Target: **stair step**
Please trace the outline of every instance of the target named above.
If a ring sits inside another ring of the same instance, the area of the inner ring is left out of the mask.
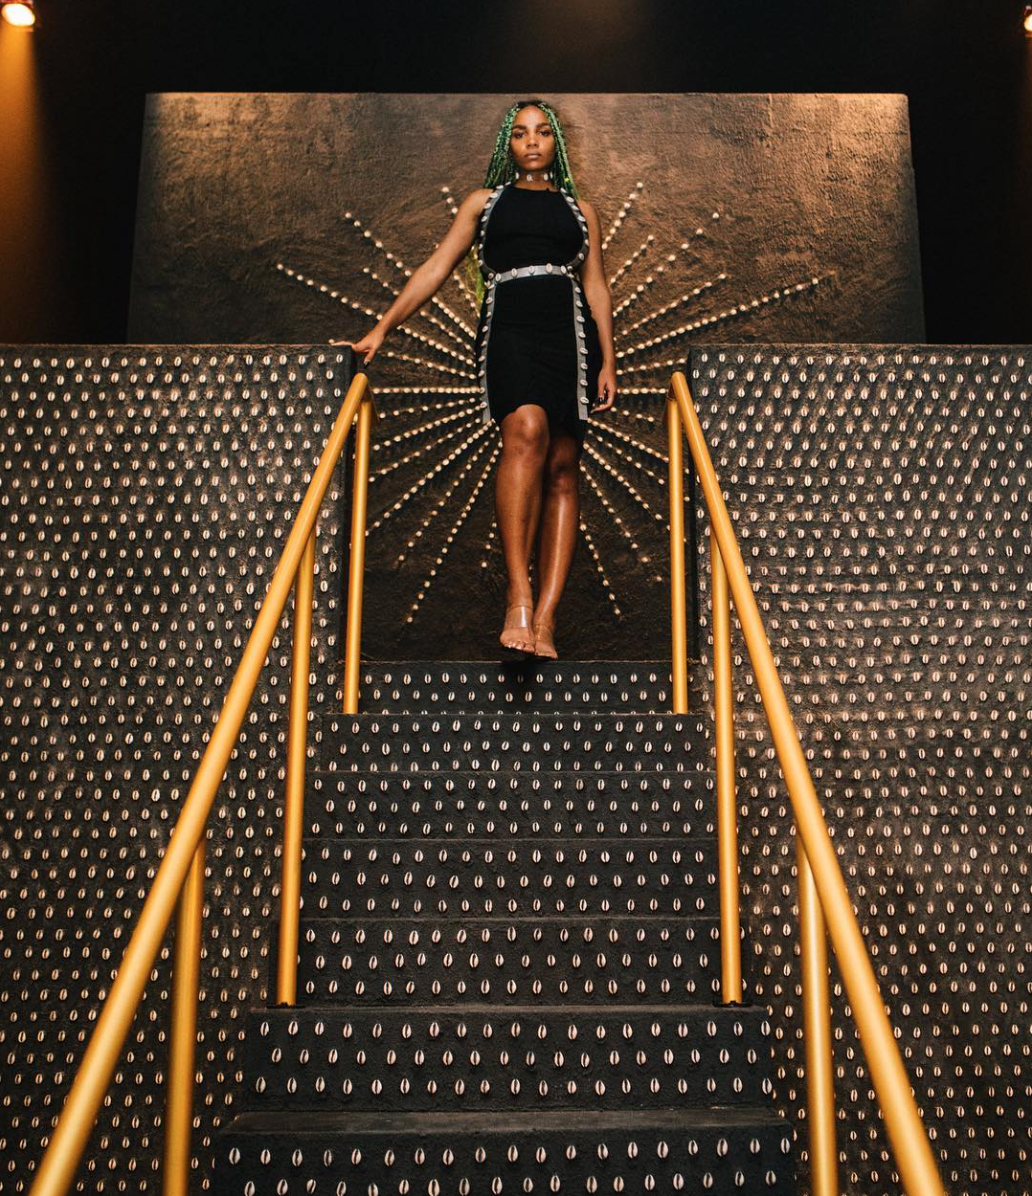
[[[322,714],[313,718],[314,756],[307,783],[297,1006],[252,1011],[245,1026],[242,1113],[218,1137],[214,1192],[254,1196],[325,1192],[331,1196],[397,1192],[446,1193],[596,1191],[794,1192],[793,1132],[769,1107],[773,1073],[767,1009],[719,1005],[720,961],[711,733],[694,700],[691,715],[670,714],[668,662],[536,662],[509,667],[482,662],[365,662],[360,715]]]
[[[639,714],[520,714],[373,715],[327,715],[315,723],[316,756],[322,770],[415,771],[484,771],[505,770],[539,772],[582,770],[666,772],[693,771],[693,760],[708,757],[706,725],[695,716]]]
[[[413,918],[305,919],[301,924],[298,984],[303,1003],[365,1005],[380,1003],[386,1005],[472,1003],[554,1005],[567,1001],[596,1001],[599,1005],[673,1003],[712,1000],[719,996],[720,955],[718,918],[669,918],[570,917],[529,919],[495,918],[439,919],[431,923]]]
[[[610,836],[617,840],[635,836],[685,838],[714,832],[713,774],[701,768],[696,772],[679,773],[577,772],[499,774],[464,772],[433,774],[346,772],[316,773],[309,778],[306,806],[309,833],[316,836],[359,838],[481,838]]]
[[[267,1009],[249,1014],[245,1039],[245,1109],[359,1109],[371,1112],[490,1109],[603,1108],[616,1101],[621,1109],[721,1105],[760,1105],[771,1095],[773,1071],[766,1009],[710,1007],[700,1005],[598,1008],[593,1005],[491,1009],[468,1005],[398,1009],[324,1006]]]
[[[240,1114],[217,1138],[213,1189],[220,1196],[282,1196],[283,1192],[365,1196],[368,1192],[464,1194],[535,1192],[706,1192],[708,1196],[736,1196],[761,1192],[769,1196],[794,1196],[796,1190],[791,1126],[766,1108],[741,1107],[716,1109],[584,1110],[420,1113],[288,1112]]]
[[[305,916],[384,914],[474,915],[637,914],[717,915],[716,850],[713,839],[703,838],[675,841],[656,839],[627,840],[571,839],[512,840],[502,844],[488,840],[465,840],[458,844],[411,840],[305,839],[301,882]]]
[[[669,713],[672,699],[670,661],[535,661],[502,664],[482,661],[391,661],[365,662],[362,667],[361,702],[363,712],[433,712],[546,711],[560,713],[572,711],[633,711]]]

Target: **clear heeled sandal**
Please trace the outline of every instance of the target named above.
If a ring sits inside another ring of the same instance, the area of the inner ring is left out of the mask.
[[[528,616],[524,615],[520,622],[510,621],[510,612],[517,610],[532,612],[534,604],[522,603],[515,603],[507,605],[505,625],[499,638],[501,649],[506,659],[526,659],[533,656],[535,648],[535,636]]]
[[[554,629],[550,626],[545,626],[534,629],[534,649],[533,654],[536,658],[554,660],[559,658],[554,642],[553,635]]]

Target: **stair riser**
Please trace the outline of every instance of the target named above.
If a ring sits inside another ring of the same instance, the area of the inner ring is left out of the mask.
[[[669,713],[672,699],[669,662],[533,662],[498,665],[482,662],[433,662],[369,665],[362,671],[361,700],[363,712],[504,712],[631,711]]]
[[[306,801],[309,835],[340,838],[489,839],[589,837],[681,839],[713,833],[713,774],[703,772],[659,775],[561,773],[545,778],[518,775],[514,778],[461,773],[450,776],[353,773],[322,773],[311,777]]]
[[[720,1010],[516,1011],[499,1013],[468,1008],[402,1011],[382,1010],[270,1010],[250,1016],[246,1036],[245,1107],[256,1110],[353,1110],[391,1112],[578,1109],[694,1107],[718,1105],[762,1105],[771,1091],[771,1063],[765,1012]]]
[[[305,840],[302,874],[303,910],[307,917],[373,916],[390,914],[504,916],[576,914],[717,916],[716,851],[712,840],[694,840],[675,844],[656,839],[624,844],[573,840],[532,843],[513,841],[502,845],[472,841],[446,846],[402,840],[393,842]]]
[[[318,766],[324,771],[483,772],[521,772],[543,774],[565,771],[618,771],[657,773],[694,772],[707,755],[705,731],[696,721],[673,717],[640,719],[634,716],[500,716],[412,717],[390,715],[349,720],[329,718],[316,733]]]
[[[603,1133],[542,1127],[529,1133],[486,1131],[427,1134],[416,1132],[381,1134],[300,1132],[256,1135],[229,1130],[219,1137],[214,1186],[215,1196],[282,1196],[284,1191],[366,1196],[370,1192],[469,1196],[491,1193],[582,1193],[586,1191],[638,1193],[699,1193],[792,1196],[796,1195],[792,1146],[786,1126],[760,1125],[753,1128],[713,1129],[690,1132],[616,1129]]]
[[[608,1004],[707,1002],[719,996],[719,923],[714,919],[544,919],[532,921],[474,920],[426,922],[394,919],[302,922],[298,989],[303,1003],[362,1005],[473,1004],[561,1005],[566,1002]]]

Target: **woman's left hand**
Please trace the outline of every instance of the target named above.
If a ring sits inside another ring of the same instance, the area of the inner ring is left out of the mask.
[[[617,391],[616,373],[615,365],[603,366],[598,376],[598,397],[591,411],[602,411],[612,407]]]

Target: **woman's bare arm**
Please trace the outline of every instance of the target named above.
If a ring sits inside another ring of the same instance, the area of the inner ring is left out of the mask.
[[[333,340],[329,343],[350,344],[356,353],[366,353],[364,364],[369,362],[390,330],[398,326],[424,305],[441,287],[470,248],[474,239],[478,217],[491,193],[490,189],[482,188],[474,191],[463,200],[449,230],[435,251],[411,274],[399,295],[370,332],[358,342]]]
[[[613,338],[612,299],[604,268],[601,244],[602,237],[599,219],[593,206],[585,200],[577,200],[584,214],[589,229],[589,251],[581,269],[581,279],[582,287],[597,326],[603,362],[597,385],[597,402],[592,410],[605,410],[612,406],[617,387],[616,378],[616,362]]]

